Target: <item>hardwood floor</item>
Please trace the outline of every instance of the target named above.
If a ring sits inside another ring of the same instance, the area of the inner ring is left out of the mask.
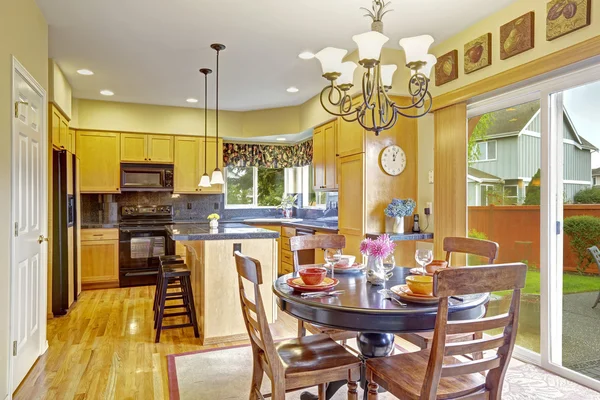
[[[152,309],[154,286],[144,287],[85,291],[68,315],[48,320],[48,335],[49,349],[38,361],[15,393],[13,399],[78,399],[112,399],[116,400],[135,399],[168,399],[167,355],[212,348],[243,344],[247,341],[200,346],[200,339],[194,338],[192,328],[176,329],[163,331],[160,344],[154,344],[153,313]],[[296,320],[280,312],[277,322],[271,327],[274,337],[293,337],[296,333]],[[171,318],[169,323],[179,323],[176,318]]]

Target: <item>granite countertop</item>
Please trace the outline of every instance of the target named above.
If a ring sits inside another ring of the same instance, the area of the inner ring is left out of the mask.
[[[424,232],[418,233],[406,232],[402,234],[394,233],[387,233],[393,241],[410,241],[429,240],[433,240],[433,233]],[[376,239],[376,238],[385,233],[367,233],[367,237],[372,239]]]
[[[81,229],[118,229],[119,227],[119,223],[117,222],[82,222],[81,225]]]
[[[174,223],[176,224],[166,225],[167,231],[174,241],[190,241],[225,240],[248,239],[278,239],[279,233],[269,230],[253,227],[249,225],[238,223],[220,223],[217,229],[211,230],[207,224]]]
[[[242,219],[243,222],[248,224],[271,225],[281,225],[289,227],[302,228],[311,228],[338,232],[338,220],[329,220],[299,219],[291,219],[263,218],[265,219],[257,218],[252,219]]]

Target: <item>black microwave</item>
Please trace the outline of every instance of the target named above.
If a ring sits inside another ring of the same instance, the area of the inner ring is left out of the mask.
[[[172,164],[156,164],[152,165],[146,164],[121,164],[121,191],[173,191],[174,172],[174,168]]]

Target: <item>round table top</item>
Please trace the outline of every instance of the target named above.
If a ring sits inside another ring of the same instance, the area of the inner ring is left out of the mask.
[[[288,278],[300,276],[296,273],[280,276],[273,284],[273,291],[278,298],[279,307],[284,311],[299,319],[312,323],[338,329],[363,332],[402,333],[430,331],[434,329],[438,304],[429,305],[406,302],[407,307],[402,307],[387,299],[378,292],[383,286],[373,286],[367,282],[365,273],[335,273],[334,277],[340,281],[334,290],[343,290],[344,293],[334,296],[319,298],[304,298],[286,284]],[[475,294],[477,295],[461,296],[461,300],[449,298],[449,320],[461,320],[482,318],[485,313],[485,305],[489,299],[489,294]],[[405,278],[410,275],[409,268],[396,267],[392,276],[385,286],[388,288],[405,283]]]

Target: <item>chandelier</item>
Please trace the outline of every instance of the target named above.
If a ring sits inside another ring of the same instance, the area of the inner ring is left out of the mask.
[[[353,36],[354,42],[358,45],[359,63],[364,69],[359,104],[355,105],[349,93],[353,86],[354,72],[358,66],[353,62],[342,62],[348,50],[327,47],[314,56],[321,62],[324,78],[331,82],[322,91],[320,95],[321,104],[328,113],[342,118],[348,122],[358,122],[365,130],[375,132],[376,136],[382,131],[392,128],[400,115],[409,118],[418,118],[428,114],[432,105],[432,97],[429,91],[430,73],[437,60],[434,55],[427,53],[434,40],[431,36],[425,35],[402,39],[398,42],[406,54],[406,67],[410,69],[411,75],[408,85],[408,92],[411,98],[410,104],[400,105],[391,100],[388,93],[392,86],[393,76],[397,69],[397,65],[381,65],[380,58],[383,45],[390,39],[383,34],[383,16],[393,10],[386,10],[390,3],[383,0],[373,0],[372,10],[362,8],[372,20],[371,31]]]

